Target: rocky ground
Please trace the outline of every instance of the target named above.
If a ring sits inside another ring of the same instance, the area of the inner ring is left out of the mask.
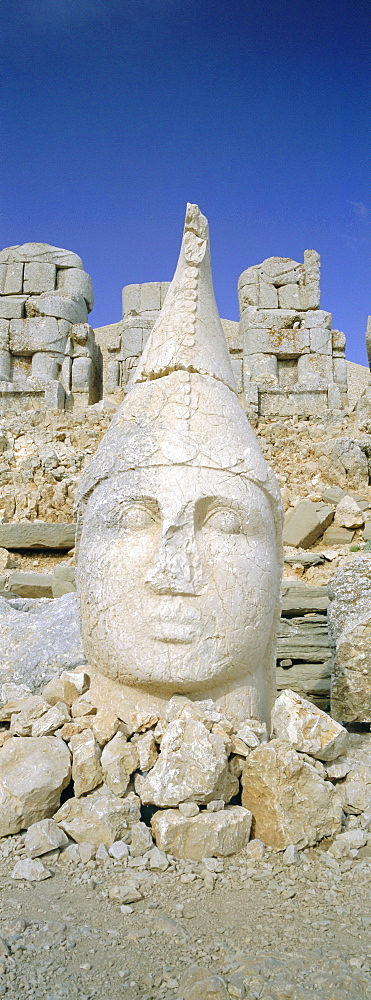
[[[338,860],[328,851],[329,841],[298,853],[263,851],[258,841],[251,841],[242,854],[224,859],[205,859],[201,862],[168,860],[166,870],[150,870],[142,857],[116,860],[101,848],[100,857],[82,861],[77,845],[41,858],[48,876],[39,882],[12,879],[15,863],[26,856],[22,834],[0,840],[0,996],[10,1000],[91,1000],[105,996],[113,1000],[227,1000],[231,997],[259,1000],[366,1000],[371,997],[371,908],[370,903],[371,843]],[[371,746],[370,734],[351,736],[352,744],[362,752]],[[349,815],[347,825],[354,829],[359,817]]]

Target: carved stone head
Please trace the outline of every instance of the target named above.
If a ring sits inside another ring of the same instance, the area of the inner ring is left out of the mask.
[[[162,310],[150,336],[128,392],[81,481],[78,502],[80,544],[78,570],[78,586],[82,633],[86,654],[95,670],[124,686],[129,695],[163,704],[175,693],[199,700],[210,696],[231,716],[240,719],[250,716],[268,721],[275,690],[275,642],[281,578],[281,506],[278,485],[264,458],[236,394],[228,352],[213,293],[210,264],[207,221],[196,206],[188,205],[180,258]]]

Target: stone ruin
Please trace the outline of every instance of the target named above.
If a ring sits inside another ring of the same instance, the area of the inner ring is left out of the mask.
[[[94,332],[86,320],[94,302],[91,278],[84,270],[81,258],[74,253],[45,244],[32,243],[5,249],[0,254],[0,394],[7,403],[21,395],[30,401],[44,401],[47,406],[58,409],[72,409],[74,404],[80,406],[97,402],[102,394],[102,365],[100,349],[96,345]]]
[[[347,382],[347,366],[345,358],[345,334],[332,328],[332,318],[330,313],[320,309],[320,256],[315,250],[305,250],[303,264],[287,258],[272,257],[244,271],[238,281],[240,323],[222,320],[240,401],[250,417],[297,416],[307,417],[331,413],[340,414],[348,407]],[[104,393],[120,400],[163,304],[169,285],[166,281],[127,285],[123,289],[123,318],[120,323],[112,325],[106,347]]]
[[[62,673],[55,672],[36,692],[13,681],[3,686],[0,716],[0,837],[28,828],[24,845],[34,859],[53,848],[64,850],[69,843],[114,846],[117,858],[144,857],[149,866],[167,864],[167,856],[196,860],[235,853],[246,847],[253,828],[253,838],[275,850],[304,848],[330,836],[335,859],[367,843],[371,804],[371,769],[366,766],[361,777],[357,761],[351,758],[347,730],[301,696],[286,688],[274,703],[275,643],[281,563],[281,505],[275,477],[264,459],[241,406],[213,295],[209,258],[207,221],[195,206],[188,206],[181,254],[176,272],[132,378],[131,388],[81,480],[78,498],[78,593],[85,661]],[[341,832],[344,816],[355,812],[363,818],[356,838]],[[346,645],[345,617],[341,611],[344,627],[335,638],[339,669]],[[141,805],[154,809],[150,829],[141,820]],[[366,643],[368,628],[363,619],[351,622]],[[72,780],[73,788],[61,806],[60,795]],[[369,591],[369,573],[366,559],[364,592]],[[138,343],[144,332],[135,314]],[[115,359],[123,364],[136,354]],[[10,607],[8,619],[21,611]]]

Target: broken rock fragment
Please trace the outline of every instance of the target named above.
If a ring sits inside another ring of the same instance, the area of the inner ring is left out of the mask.
[[[339,794],[331,784],[323,779],[314,766],[302,758],[286,740],[274,739],[270,743],[261,746],[249,754],[242,772],[242,804],[252,812],[254,835],[268,846],[282,850],[292,844],[300,848],[315,844],[325,837],[332,837],[341,830],[342,807]]]
[[[202,804],[222,797],[227,803],[238,790],[238,781],[229,771],[227,754],[224,741],[220,735],[210,732],[203,723],[192,718],[181,716],[170,723],[162,739],[160,755],[155,765],[142,782],[140,792],[143,803],[149,803],[164,807],[176,806],[181,802],[192,801]]]
[[[0,750],[0,837],[15,833],[42,819],[53,816],[59,805],[61,793],[69,782],[71,774],[70,753],[65,743],[55,735],[37,738],[29,737],[11,737]]]
[[[35,858],[54,850],[67,846],[68,842],[68,838],[62,829],[60,829],[53,819],[45,819],[31,825],[24,836],[24,843],[27,854],[32,858]]]
[[[204,857],[225,856],[240,852],[247,845],[250,834],[252,817],[249,810],[240,806],[230,806],[222,811],[216,812],[204,811],[193,817],[185,817],[176,809],[169,809],[156,812],[152,818],[151,823],[157,846],[160,850],[177,858],[200,860]]]
[[[54,816],[55,821],[76,843],[87,842],[96,846],[103,844],[110,846],[117,840],[121,839],[129,843],[131,839],[131,827],[140,820],[140,802],[137,796],[131,792],[123,799],[112,792],[105,786],[81,798],[72,798],[66,801]]]
[[[72,776],[74,784],[74,791],[77,798],[91,791],[103,782],[103,775],[100,760],[101,752],[93,733],[89,730],[84,730],[82,733],[73,735],[71,739],[72,759]]]
[[[277,738],[287,740],[297,750],[308,754],[322,761],[332,761],[345,752],[348,744],[348,734],[345,728],[316,706],[290,689],[284,689],[276,700],[272,713],[272,725],[274,734]]]

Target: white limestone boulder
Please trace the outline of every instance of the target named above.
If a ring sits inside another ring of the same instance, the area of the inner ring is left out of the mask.
[[[139,758],[137,749],[135,745],[127,742],[126,738],[122,733],[118,732],[103,749],[101,760],[102,769],[105,783],[111,791],[120,796],[124,795],[129,784],[131,774],[139,767]]]
[[[60,829],[53,819],[45,819],[31,825],[24,836],[24,845],[26,851],[30,858],[35,858],[57,849],[67,846],[68,842],[68,838],[62,829]]]
[[[356,529],[364,526],[365,517],[357,502],[350,495],[345,495],[338,504],[335,512],[334,521],[334,525],[349,529]]]
[[[103,774],[100,761],[101,755],[100,748],[91,730],[87,729],[81,733],[73,735],[71,739],[72,761],[72,776],[74,784],[74,791],[77,798],[91,791],[103,782]]]
[[[193,817],[185,817],[176,809],[169,809],[156,812],[152,818],[151,823],[157,847],[161,850],[177,858],[200,860],[204,857],[225,856],[237,853],[245,848],[249,840],[252,818],[250,810],[240,806],[231,806],[219,812],[204,811]]]
[[[272,726],[274,735],[278,738],[286,740],[296,749],[322,761],[332,761],[345,752],[348,745],[348,734],[345,728],[335,721],[326,713],[290,689],[284,689],[276,700],[272,713]]]
[[[140,820],[140,800],[132,791],[125,797],[119,797],[104,785],[99,789],[81,798],[72,798],[67,800],[54,816],[55,822],[74,840],[78,843],[87,842],[96,846],[103,844],[110,846],[117,840],[123,840],[130,844],[131,836],[131,827]]]
[[[27,737],[11,737],[0,750],[0,838],[15,833],[42,819],[51,817],[58,808],[62,791],[68,785],[71,774],[70,752],[64,741],[51,735],[39,738]]]
[[[229,770],[225,743],[220,735],[210,732],[203,723],[192,718],[181,716],[170,723],[163,737],[159,756],[155,765],[142,782],[140,794],[143,803],[166,807],[177,806],[180,802],[193,801],[202,804],[221,798],[227,803],[238,790],[238,781]]]
[[[250,752],[242,772],[242,804],[253,813],[254,835],[270,847],[283,850],[291,844],[301,848],[315,844],[325,837],[334,837],[341,829],[342,806],[339,794],[331,784],[323,779],[316,769],[295,750],[287,741],[276,739]]]

